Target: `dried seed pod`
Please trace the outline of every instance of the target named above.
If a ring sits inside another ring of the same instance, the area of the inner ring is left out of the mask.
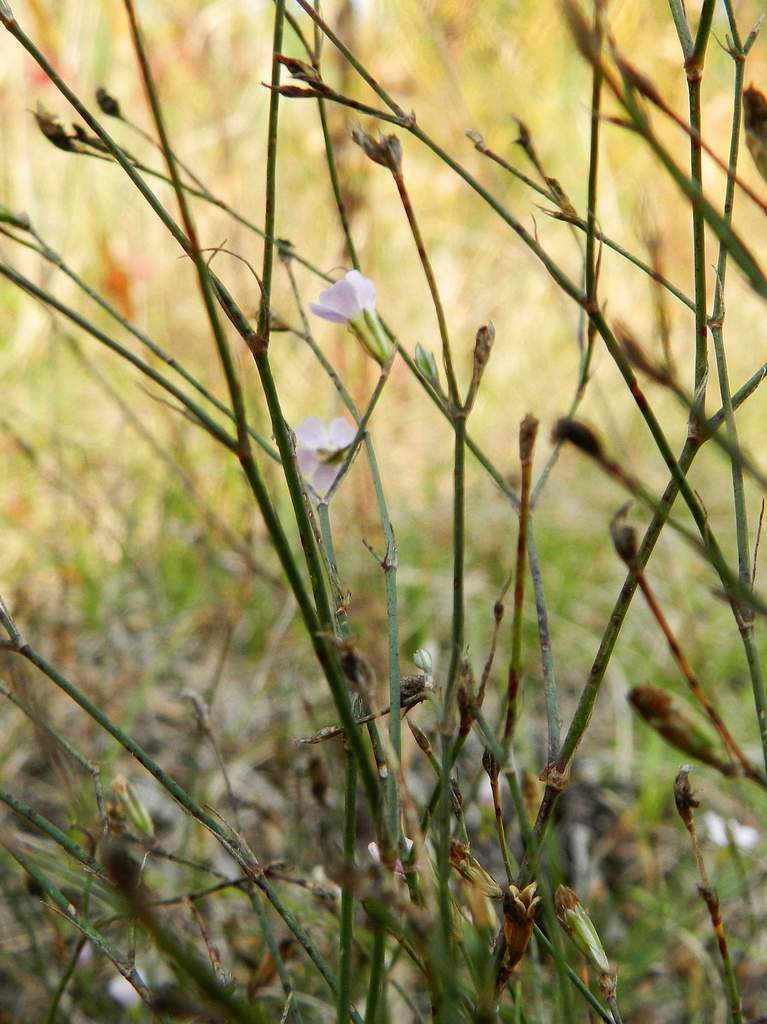
[[[757,168],[762,177],[767,181],[767,97],[758,89],[752,85],[743,92],[744,116],[744,123],[747,146]]]
[[[645,686],[632,689],[628,695],[629,701],[651,728],[664,738],[669,744],[682,752],[714,767],[726,774],[732,774],[732,766],[721,754],[717,747],[716,743],[700,723],[693,718],[685,706],[666,692],[654,686]]]
[[[397,136],[380,134],[377,140],[360,128],[355,128],[352,132],[352,137],[354,141],[372,161],[387,168],[395,175],[400,175],[402,171],[402,146]]]
[[[552,432],[552,438],[553,442],[567,441],[585,453],[597,459],[602,459],[603,451],[601,443],[593,430],[580,421],[570,418],[563,417],[557,421]]]
[[[537,884],[533,882],[521,891],[516,885],[511,885],[503,897],[503,933],[505,948],[496,983],[496,991],[501,991],[516,967],[521,961],[528,946],[541,901],[536,894]]]
[[[471,854],[466,846],[455,839],[451,839],[449,857],[451,866],[465,879],[477,888],[481,894],[493,898],[501,898],[503,893],[500,887],[491,876]]]
[[[95,97],[100,110],[106,115],[114,118],[122,119],[122,114],[119,103],[104,87],[99,87],[96,91]]]

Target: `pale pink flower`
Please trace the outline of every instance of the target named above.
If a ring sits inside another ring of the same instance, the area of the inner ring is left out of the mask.
[[[317,302],[309,304],[311,312],[323,319],[336,324],[345,324],[379,363],[384,364],[390,359],[394,350],[384,331],[376,310],[376,291],[374,283],[365,277],[357,270],[347,272],[345,277],[322,292]]]
[[[302,475],[319,497],[324,497],[330,489],[340,470],[344,455],[356,434],[355,428],[342,418],[335,418],[327,427],[318,417],[308,417],[295,428],[297,462]]]
[[[365,277],[357,270],[351,270],[343,278],[321,293],[317,303],[311,303],[309,308],[315,315],[334,323],[346,323],[358,317],[366,310],[374,313],[376,301],[376,291],[374,283]]]
[[[107,985],[107,991],[111,999],[123,1008],[129,1008],[136,1005],[140,1000],[140,996],[128,980],[122,975],[116,974],[110,980]]]

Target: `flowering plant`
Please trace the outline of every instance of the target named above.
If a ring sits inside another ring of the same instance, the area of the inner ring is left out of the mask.
[[[374,359],[383,365],[390,359],[395,350],[386,335],[375,308],[376,292],[374,283],[356,270],[351,270],[342,279],[321,293],[317,302],[310,304],[310,309],[315,315],[332,323],[345,324],[358,339]]]
[[[318,496],[324,497],[332,486],[340,470],[344,455],[355,436],[356,430],[343,418],[335,418],[327,427],[318,417],[308,417],[295,427],[296,452],[299,468],[303,477],[312,487]]]

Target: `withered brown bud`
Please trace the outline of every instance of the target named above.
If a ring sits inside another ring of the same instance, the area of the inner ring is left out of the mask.
[[[100,110],[106,115],[114,118],[122,119],[122,114],[119,103],[104,87],[99,87],[96,91],[95,97]]]
[[[527,948],[541,901],[536,894],[536,882],[521,890],[512,884],[503,896],[503,933],[505,945],[505,951],[496,982],[496,990],[501,991],[516,967],[522,959]]]
[[[627,504],[621,507],[612,519],[610,526],[611,537],[616,551],[620,558],[630,567],[636,564],[638,550],[637,537],[634,527],[624,521],[630,505]]]
[[[474,366],[483,370],[488,361],[495,339],[495,328],[493,323],[489,320],[488,324],[482,326],[478,329],[475,340],[474,357]]]
[[[432,754],[432,747],[428,738],[424,732],[408,718],[407,721],[412,734],[419,747],[427,756]]]
[[[726,774],[731,774],[731,765],[720,753],[714,740],[698,721],[693,718],[686,706],[661,689],[653,686],[646,686],[633,688],[628,695],[629,701],[651,728],[664,738],[667,742],[678,750],[714,767]]]
[[[449,858],[450,864],[463,878],[477,888],[479,892],[492,898],[501,898],[502,890],[492,877],[471,854],[466,846],[452,838],[450,844]]]
[[[565,441],[569,442],[585,453],[597,459],[601,459],[603,455],[601,443],[593,430],[580,421],[563,417],[557,421],[552,432],[552,438],[553,442]]]
[[[66,151],[72,152],[77,151],[72,138],[67,132],[63,125],[57,117],[38,104],[34,115],[38,126],[43,135],[56,147]]]
[[[762,177],[767,180],[767,97],[751,84],[743,93],[744,115],[744,123],[747,147]]]
[[[693,796],[689,779],[689,775],[692,769],[691,765],[683,765],[677,774],[673,789],[675,804],[678,812],[686,827],[690,829],[692,825],[692,809],[699,807],[699,802]]]
[[[531,458],[537,435],[539,422],[535,416],[527,414],[521,422],[519,436],[519,446],[520,458],[522,462],[528,462]]]
[[[279,54],[275,57],[279,63],[285,67],[288,72],[292,77],[314,86],[320,84],[324,89],[324,85],[318,72],[314,67],[300,60]]]
[[[360,128],[355,128],[352,132],[352,138],[372,161],[388,168],[394,175],[400,175],[402,170],[402,146],[397,136],[380,134],[377,140]]]
[[[483,768],[487,774],[491,781],[497,780],[500,771],[498,761],[494,754],[489,748],[485,748],[482,759]]]

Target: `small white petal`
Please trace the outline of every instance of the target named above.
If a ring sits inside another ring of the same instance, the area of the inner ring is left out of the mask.
[[[299,448],[297,451],[297,460],[300,472],[305,479],[310,481],[320,464],[319,457],[315,451],[305,448]]]
[[[362,309],[353,284],[343,279],[321,293],[317,304],[323,309],[326,320],[331,318],[327,314],[336,314],[344,322],[358,315]]]
[[[327,447],[328,443],[328,432],[324,423],[318,417],[308,417],[295,427],[294,431],[299,447],[307,449],[314,450]]]
[[[309,303],[309,309],[313,314],[321,318],[334,323],[343,324],[348,322],[348,317],[340,314],[333,310],[316,303]]]
[[[345,448],[350,445],[356,435],[356,429],[343,418],[336,418],[330,424],[328,430],[328,440],[330,448],[337,451]]]
[[[126,1008],[136,1005],[140,1001],[140,997],[131,984],[123,976],[118,974],[112,977],[107,985],[107,991],[111,999],[119,1005]]]
[[[346,281],[350,283],[354,289],[360,309],[374,310],[376,302],[376,289],[374,284],[371,280],[366,278],[357,270],[352,270],[346,274]]]
[[[372,859],[375,861],[380,863],[380,855],[377,843],[376,842],[372,842],[368,844],[368,850]]]
[[[331,464],[320,464],[310,481],[314,489],[319,496],[324,497],[328,490],[330,489],[338,474],[340,466]]]

